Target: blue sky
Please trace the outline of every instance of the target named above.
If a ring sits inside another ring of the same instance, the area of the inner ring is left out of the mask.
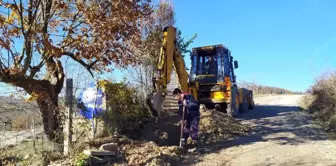
[[[223,44],[231,50],[232,55],[239,63],[239,67],[236,72],[238,82],[243,81],[254,82],[258,84],[284,88],[295,91],[304,91],[312,85],[315,78],[330,69],[336,70],[336,0],[283,0],[279,1],[259,0],[250,1],[248,0],[232,1],[224,0],[211,0],[211,3],[201,0],[172,0],[176,14],[176,27],[180,28],[185,38],[192,37],[196,32],[198,36],[189,48],[207,45],[218,44]],[[123,71],[115,74],[117,79],[124,77]],[[185,58],[187,66],[190,66],[190,58],[188,54]]]
[[[213,0],[209,1],[197,0],[173,0],[177,21],[176,26],[180,28],[185,37],[190,37],[195,33],[199,33],[191,47],[221,43],[230,49],[234,58],[239,61],[239,68],[236,70],[237,80],[254,81],[260,84],[280,87],[292,90],[304,90],[312,84],[315,76],[317,76],[327,69],[336,69],[336,0],[289,0],[273,1],[265,0],[243,1]],[[189,55],[185,58],[187,65],[190,65]]]
[[[238,81],[243,81],[255,82],[259,84],[273,86],[302,91],[308,88],[313,82],[314,78],[328,69],[336,69],[336,0],[283,0],[279,1],[259,0],[230,1],[226,0],[212,0],[208,2],[201,0],[172,0],[176,14],[177,27],[182,30],[183,36],[187,38],[193,36],[196,32],[198,36],[190,47],[191,48],[205,45],[222,44],[230,49],[234,58],[239,61],[239,67],[236,71]],[[122,79],[126,74],[122,72],[118,72],[113,74],[117,80]],[[188,67],[190,66],[190,60],[188,54],[185,59]],[[3,84],[0,83],[0,89],[4,89]]]

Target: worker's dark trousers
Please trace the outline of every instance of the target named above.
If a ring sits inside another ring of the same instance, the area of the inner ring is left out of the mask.
[[[187,122],[183,130],[183,140],[186,141],[187,141],[187,140],[189,136],[193,139],[191,140],[198,140],[198,131],[200,119],[199,115],[198,117],[191,118],[187,118]]]

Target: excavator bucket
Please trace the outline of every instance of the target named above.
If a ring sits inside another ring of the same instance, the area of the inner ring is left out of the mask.
[[[149,95],[148,94],[147,100],[147,104],[151,112],[152,116],[154,116],[156,123],[158,120],[159,116],[160,116],[162,111],[162,107],[165,97],[162,92],[163,91],[156,91],[158,92],[154,92]]]

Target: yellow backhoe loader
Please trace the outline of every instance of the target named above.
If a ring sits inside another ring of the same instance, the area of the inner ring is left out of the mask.
[[[238,68],[238,62],[234,61],[229,50],[222,45],[215,45],[193,48],[190,55],[191,61],[191,66],[190,73],[187,72],[184,60],[176,43],[176,29],[170,26],[163,30],[163,41],[159,56],[156,76],[153,79],[153,93],[150,94],[147,100],[147,103],[154,116],[159,117],[162,110],[162,105],[166,95],[167,95],[167,85],[170,81],[173,65],[175,66],[176,71],[182,91],[192,94],[199,102],[209,108],[214,108],[220,111],[226,112],[235,118],[239,112],[243,112],[254,108],[253,94],[252,91],[244,88],[238,88],[236,81],[236,77],[234,73],[234,69]]]

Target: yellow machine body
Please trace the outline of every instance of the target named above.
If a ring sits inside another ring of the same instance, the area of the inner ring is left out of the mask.
[[[223,46],[222,44],[193,48],[190,55],[191,61],[191,68],[190,73],[187,72],[184,59],[176,44],[176,29],[173,27],[166,27],[163,32],[163,41],[159,56],[157,70],[158,68],[157,75],[153,80],[154,89],[152,94],[150,95],[151,99],[150,108],[155,111],[159,112],[162,110],[161,106],[165,96],[167,95],[167,85],[170,81],[171,74],[174,66],[183,92],[187,92],[193,95],[198,102],[207,106],[208,107],[214,107],[222,111],[226,111],[235,117],[236,112],[240,110],[244,110],[243,106],[247,104],[248,108],[253,108],[254,104],[252,91],[247,89],[242,88],[238,89],[236,82],[236,77],[234,73],[234,69],[238,68],[238,62],[233,60],[230,50]]]

